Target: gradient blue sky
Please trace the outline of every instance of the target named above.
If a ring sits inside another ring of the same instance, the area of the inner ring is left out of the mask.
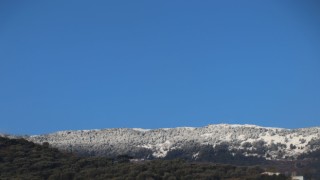
[[[20,1],[2,0],[0,7],[0,132],[22,134],[38,134],[70,129],[81,129],[127,127],[154,128],[184,126],[204,126],[208,124],[225,123],[254,124],[265,126],[291,128],[320,126],[320,4],[316,1],[280,1],[276,0],[256,1],[252,0],[190,1],[117,1]]]

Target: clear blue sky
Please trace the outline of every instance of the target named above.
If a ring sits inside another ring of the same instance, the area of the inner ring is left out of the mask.
[[[21,1],[1,0],[0,8],[0,132],[23,134],[38,134],[70,129],[81,129],[127,127],[154,128],[184,126],[204,126],[208,124],[225,123],[253,124],[289,128],[320,126],[320,1],[280,1],[276,0],[260,1],[248,0],[194,1],[121,1],[61,1]]]

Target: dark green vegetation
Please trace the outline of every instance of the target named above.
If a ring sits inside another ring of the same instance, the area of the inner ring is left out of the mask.
[[[299,156],[298,160],[295,164],[295,167],[302,173],[300,174],[304,174],[305,178],[308,179],[320,179],[320,150],[318,150],[313,152]]]
[[[226,164],[231,164],[243,166],[253,166],[259,164],[264,164],[268,163],[265,159],[260,157],[246,156],[243,155],[243,150],[229,150],[229,144],[227,143],[222,143],[214,147],[211,145],[205,145],[193,144],[189,143],[192,144],[179,149],[175,149],[168,152],[165,158],[168,159],[182,158],[188,161],[205,162],[210,162]],[[196,158],[192,155],[197,154]]]
[[[68,153],[61,152],[54,148],[50,148],[48,142],[41,145],[34,144],[23,139],[11,139],[0,137],[0,179],[217,179],[242,179],[263,179],[288,179],[284,176],[265,176],[261,175],[262,169],[256,166],[246,167],[227,165],[219,165],[211,163],[191,163],[181,159],[169,160],[158,160],[135,162],[129,162],[129,157],[124,155],[114,159],[99,157],[81,157]]]

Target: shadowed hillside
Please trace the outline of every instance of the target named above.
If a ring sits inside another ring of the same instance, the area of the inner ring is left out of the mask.
[[[48,142],[42,145],[38,145],[23,139],[11,139],[0,136],[0,179],[113,179],[201,179],[249,179],[286,179],[286,176],[264,176],[260,175],[263,169],[256,167],[238,167],[230,165],[220,165],[205,163],[189,163],[181,159],[169,160],[158,160],[134,162],[130,162],[130,157],[125,155],[112,159],[101,157],[80,157],[70,154],[61,152],[54,148],[50,148]]]

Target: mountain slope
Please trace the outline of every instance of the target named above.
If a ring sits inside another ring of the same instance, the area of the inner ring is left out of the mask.
[[[71,154],[63,153],[54,148],[50,148],[46,142],[44,145],[38,145],[23,139],[11,139],[0,136],[0,180],[19,179],[25,179],[40,180],[44,179],[53,180],[68,180],[73,179],[77,180],[96,179],[136,179],[140,180],[151,179],[155,180],[168,179],[253,179],[251,180],[260,179],[274,179],[273,176],[260,175],[265,170],[258,167],[251,167],[224,165],[219,165],[207,163],[189,163],[180,159],[172,160],[162,160],[146,161],[137,163],[125,161],[120,161],[119,157],[116,159],[110,159],[103,157],[81,157]],[[283,180],[288,179],[283,174],[276,179]]]
[[[107,156],[115,156],[121,154],[129,154],[138,157],[155,157],[157,158],[166,157],[170,152],[189,147],[193,148],[191,156],[196,159],[198,155],[197,147],[206,146],[227,148],[230,152],[237,153],[247,156],[263,157],[269,159],[276,159],[295,158],[300,154],[316,150],[320,148],[320,127],[293,129],[269,128],[252,125],[240,125],[218,124],[198,128],[190,127],[168,128],[148,130],[149,129],[129,128],[123,128],[92,130],[66,131],[62,131],[50,134],[31,136],[26,139],[38,143],[49,142],[53,147],[72,152],[76,152],[81,154]]]

